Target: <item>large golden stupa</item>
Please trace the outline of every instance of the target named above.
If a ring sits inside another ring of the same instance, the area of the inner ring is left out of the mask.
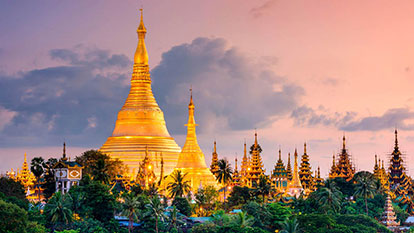
[[[187,134],[185,143],[179,156],[177,164],[175,170],[179,170],[186,175],[184,179],[190,181],[191,190],[194,194],[198,189],[199,187],[203,187],[211,185],[217,188],[218,186],[215,176],[213,174],[207,166],[205,161],[205,157],[201,149],[198,144],[196,132],[196,128],[197,124],[195,123],[194,114],[194,109],[195,107],[193,103],[192,94],[191,94],[189,106],[188,105],[189,111],[188,123],[184,126],[187,126]],[[166,183],[169,183],[172,179],[171,175],[174,174],[173,172],[169,177],[167,177]]]
[[[133,70],[131,81],[131,89],[124,105],[119,112],[112,135],[107,140],[100,149],[100,151],[120,160],[129,167],[129,175],[134,178],[141,162],[145,156],[146,148],[148,148],[149,155],[156,166],[154,167],[157,178],[161,172],[160,163],[162,159],[164,163],[163,169],[164,174],[169,174],[176,166],[181,149],[170,135],[167,129],[163,113],[159,107],[152,93],[148,61],[148,56],[145,44],[146,29],[143,22],[142,8],[141,10],[141,20],[137,30],[138,36],[138,44],[135,52]]]

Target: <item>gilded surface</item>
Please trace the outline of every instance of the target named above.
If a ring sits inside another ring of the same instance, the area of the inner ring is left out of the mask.
[[[162,153],[164,161],[164,172],[167,174],[173,170],[177,162],[179,153],[181,149],[170,135],[167,129],[163,114],[156,101],[152,92],[148,61],[148,56],[145,44],[146,29],[143,22],[142,11],[141,14],[141,20],[137,30],[138,36],[138,43],[134,58],[133,71],[131,81],[131,89],[124,105],[119,112],[112,135],[99,150],[109,155],[113,158],[118,158],[128,166],[131,177],[135,177],[139,167],[140,162],[144,159],[146,146],[151,155]],[[156,165],[160,164],[162,158],[153,156],[152,160]],[[157,177],[161,172],[160,166],[156,166],[155,171]]]

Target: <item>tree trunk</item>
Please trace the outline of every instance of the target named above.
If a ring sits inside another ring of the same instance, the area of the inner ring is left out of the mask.
[[[39,179],[41,178],[38,178],[37,180],[37,184],[38,188],[37,186],[38,190],[38,200],[40,204],[40,192]]]
[[[365,201],[366,213],[368,216],[368,209],[367,202],[367,198],[365,198]]]
[[[224,190],[224,195],[223,202],[225,202],[226,196],[226,191],[227,187],[225,185]]]
[[[133,229],[133,219],[131,214],[129,217],[129,228],[128,226],[129,230],[129,233],[131,233]]]
[[[155,225],[156,229],[156,233],[158,233],[158,217],[156,217],[156,227]]]

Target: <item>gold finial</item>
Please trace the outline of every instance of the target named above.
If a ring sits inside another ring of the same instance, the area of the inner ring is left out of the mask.
[[[335,154],[333,154],[333,166],[335,166]]]
[[[395,131],[395,149],[398,149],[398,133],[396,128]]]
[[[235,162],[235,169],[237,172],[237,157],[236,155]]]
[[[254,144],[257,149],[258,142],[257,141],[257,131],[255,128],[255,144]]]
[[[146,29],[144,25],[143,18],[143,10],[142,8],[140,9],[141,13],[141,18],[139,26],[137,30],[138,36],[138,43],[136,51],[134,57],[134,63],[137,64],[147,66],[148,64],[148,54],[146,49],[145,42]]]
[[[307,154],[307,151],[306,148],[307,150],[306,145],[306,141],[304,144],[304,154]]]
[[[281,150],[279,145],[279,160],[281,160]]]
[[[344,132],[343,139],[343,150],[345,150],[346,145],[345,141],[346,143],[345,134]]]
[[[377,154],[375,154],[375,166],[377,167],[378,166],[377,159]]]
[[[189,91],[190,89],[190,105],[194,105],[193,102],[193,93],[192,95],[193,91],[192,93],[193,90],[191,85]]]
[[[382,169],[384,169],[384,160],[382,160]]]
[[[245,139],[244,146],[244,156],[248,155],[247,154],[246,144],[246,140]]]
[[[27,155],[25,151],[24,156],[24,163],[27,163]]]
[[[216,139],[214,142],[214,153],[216,153]]]

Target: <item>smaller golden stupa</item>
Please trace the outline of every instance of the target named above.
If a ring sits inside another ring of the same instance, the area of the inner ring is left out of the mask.
[[[185,175],[186,173],[185,180],[190,180],[191,190],[194,194],[201,185],[203,187],[211,185],[217,188],[218,187],[216,179],[213,174],[207,166],[205,161],[205,157],[201,149],[198,144],[196,132],[196,128],[197,124],[195,123],[194,114],[194,109],[195,107],[193,103],[192,91],[190,88],[191,94],[189,106],[189,114],[188,123],[184,126],[187,126],[187,135],[185,143],[182,150],[179,155],[178,161],[175,170],[181,170]],[[170,176],[165,181],[167,184],[173,180]]]

